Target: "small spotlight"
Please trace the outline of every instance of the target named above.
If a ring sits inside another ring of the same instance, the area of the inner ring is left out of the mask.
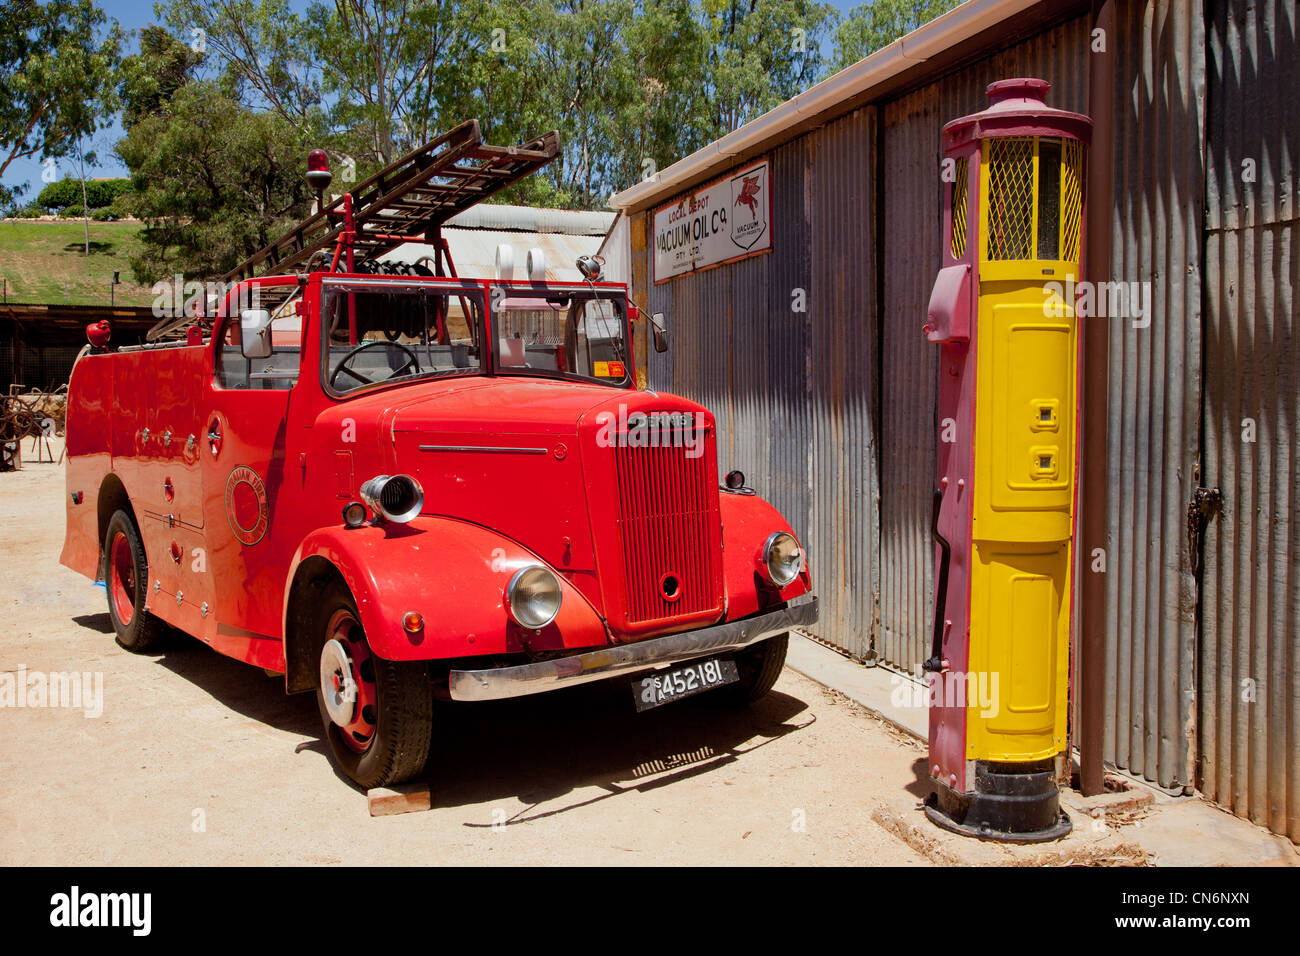
[[[424,627],[424,618],[419,612],[413,611],[409,611],[403,617],[402,622],[404,630],[412,634],[422,631]]]
[[[576,267],[588,281],[597,281],[601,278],[605,262],[603,257],[591,255],[582,255],[576,261]]]
[[[354,501],[346,505],[342,513],[343,519],[347,528],[356,528],[361,526],[365,522],[367,515],[367,508],[360,502]]]
[[[725,475],[725,484],[727,488],[733,491],[739,491],[745,487],[745,475],[739,470],[734,470]]]

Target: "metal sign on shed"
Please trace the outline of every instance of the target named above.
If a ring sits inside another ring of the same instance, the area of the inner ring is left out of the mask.
[[[764,161],[749,166],[656,210],[654,216],[654,282],[659,283],[691,272],[770,250],[772,246],[769,163]]]

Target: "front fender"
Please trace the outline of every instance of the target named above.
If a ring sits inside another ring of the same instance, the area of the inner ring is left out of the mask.
[[[449,518],[422,516],[406,524],[380,523],[350,529],[340,526],[321,528],[306,537],[295,554],[287,579],[284,615],[286,638],[290,633],[293,586],[301,564],[311,558],[321,558],[337,570],[352,593],[371,651],[387,660],[427,660],[605,645],[608,639],[603,620],[584,596],[558,573],[562,588],[561,609],[554,622],[539,631],[526,630],[510,619],[505,604],[505,591],[512,574],[525,565],[546,563],[513,540],[477,525]],[[418,634],[407,634],[402,625],[402,617],[413,610],[423,615],[426,627]]]
[[[773,506],[763,499],[753,495],[722,491],[719,496],[723,536],[724,573],[727,598],[727,620],[734,620],[764,611],[811,591],[812,587],[805,548],[804,569],[798,577],[784,588],[779,589],[766,578],[762,547],[772,534],[783,531],[795,534],[789,524]]]

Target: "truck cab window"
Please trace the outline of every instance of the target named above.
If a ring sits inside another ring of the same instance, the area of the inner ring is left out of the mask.
[[[630,370],[622,304],[617,298],[586,294],[544,297],[512,296],[500,300],[496,320],[498,368],[502,373],[525,372],[557,374],[594,380],[608,384],[621,384],[629,380]]]
[[[292,388],[298,378],[301,359],[302,337],[302,318],[292,311],[271,320],[271,355],[264,358],[249,359],[244,356],[241,346],[241,330],[239,316],[231,316],[224,320],[218,370],[218,386],[224,389],[241,390],[287,390]]]
[[[329,283],[324,288],[322,314],[326,353],[325,384],[335,394],[349,393],[366,386],[419,376],[474,373],[480,370],[479,331],[482,315],[481,295],[478,290],[446,291],[388,283]]]

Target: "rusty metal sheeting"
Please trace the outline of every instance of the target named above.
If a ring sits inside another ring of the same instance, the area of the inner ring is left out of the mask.
[[[825,608],[817,635],[859,659],[870,654],[878,590],[878,518],[874,371],[877,366],[872,253],[872,141],[875,111],[867,109],[781,147],[770,156],[775,252],[681,277],[649,289],[649,310],[665,312],[674,343],[667,354],[650,353],[650,387],[675,391],[703,402],[717,415],[720,469],[743,469],[757,491],[784,512],[809,550],[816,587]]]
[[[1105,738],[1108,762],[1167,788],[1190,787],[1195,694],[1195,588],[1187,546],[1185,509],[1195,487],[1199,447],[1201,348],[1201,211],[1204,193],[1204,170],[1201,153],[1205,80],[1205,40],[1200,0],[1179,3],[1128,2],[1118,8],[1119,35],[1108,39],[1117,45],[1113,127],[1115,168],[1111,279],[1151,289],[1149,326],[1142,328],[1129,318],[1083,319],[1110,322],[1109,504],[1106,574],[1108,701]]]
[[[817,634],[860,660],[868,655],[876,622],[879,588],[879,520],[877,378],[880,366],[876,308],[875,178],[873,171],[878,110],[867,107],[809,135],[811,284],[807,287],[810,331],[812,526],[814,533],[808,545],[824,610]],[[774,323],[791,318],[791,290],[776,290],[785,300],[785,309],[773,312]]]
[[[1212,2],[1208,18],[1209,80],[1207,125],[1205,413],[1204,485],[1221,490],[1221,510],[1205,526],[1199,727],[1200,750],[1199,788],[1210,798],[1258,824],[1300,841],[1300,516],[1300,325],[1300,132],[1295,119],[1295,91],[1300,88],[1300,48],[1296,6],[1286,0],[1265,0],[1252,6]]]
[[[941,182],[938,173],[941,151],[939,131],[947,118],[939,112],[939,86],[931,85],[889,104],[884,111],[884,215],[886,232],[891,238],[881,249],[883,276],[881,391],[881,630],[876,653],[884,662],[918,675],[928,652],[928,636],[933,604],[934,547],[930,528],[933,489],[936,481],[936,409],[938,350],[921,332],[933,279],[940,265]]]

